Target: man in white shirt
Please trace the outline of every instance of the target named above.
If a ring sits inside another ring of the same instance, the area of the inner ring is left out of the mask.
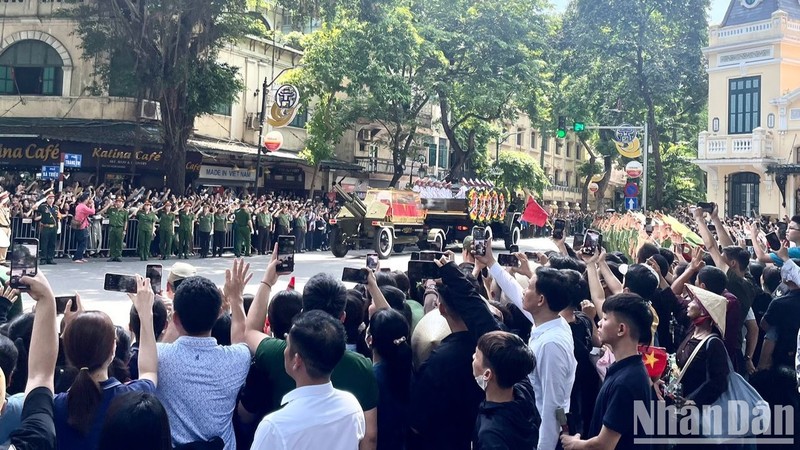
[[[577,363],[574,354],[574,343],[569,325],[558,313],[570,304],[568,280],[556,269],[540,267],[534,272],[527,289],[523,290],[513,277],[498,264],[492,254],[491,250],[487,247],[485,257],[476,256],[476,260],[488,267],[491,275],[501,288],[508,299],[518,307],[533,324],[529,345],[536,358],[537,364],[530,377],[534,388],[536,405],[542,420],[537,450],[554,450],[559,440],[560,427],[556,420],[556,409],[560,407],[569,413],[570,397],[574,381]]]
[[[356,450],[365,434],[366,425],[364,414],[357,399],[350,393],[333,388],[330,378],[332,371],[344,354],[346,345],[346,335],[342,323],[321,310],[311,310],[298,316],[286,339],[287,345],[284,355],[285,370],[298,386],[283,397],[283,408],[266,416],[258,426],[251,449],[279,450],[286,449],[301,450],[305,449]]]

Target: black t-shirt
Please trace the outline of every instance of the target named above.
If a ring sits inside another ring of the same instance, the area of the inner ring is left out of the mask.
[[[781,297],[774,299],[770,304],[764,318],[769,325],[776,328],[778,334],[773,353],[773,365],[777,366],[779,365],[793,367],[797,348],[797,336],[800,329],[800,290],[794,290]]]
[[[635,402],[641,402],[649,411],[651,407],[651,391],[648,376],[641,356],[637,354],[616,362],[608,368],[605,380],[598,395],[590,428],[590,432],[586,439],[591,438],[599,435],[603,426],[621,434],[615,450],[640,449],[649,449],[651,444],[634,444],[634,437],[646,438],[641,425],[634,431],[634,408]]]
[[[34,389],[26,396],[21,416],[22,420],[21,425],[10,436],[11,447],[20,450],[24,449],[39,450],[48,450],[56,448],[56,435],[53,414],[53,393],[47,387],[39,387]]]

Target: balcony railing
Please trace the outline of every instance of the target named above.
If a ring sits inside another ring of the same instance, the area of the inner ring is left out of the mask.
[[[394,173],[393,161],[389,159],[372,158],[364,157],[355,157],[355,163],[361,166],[366,172],[373,173],[386,173],[390,174]]]
[[[576,187],[567,186],[559,185],[550,185],[545,188],[545,190],[549,191],[570,192],[576,193],[580,193],[580,188]]]
[[[774,152],[774,141],[772,136],[768,134],[763,128],[756,128],[752,134],[742,135],[718,136],[713,136],[706,132],[701,132],[698,139],[698,159],[709,159],[744,158],[748,159],[772,157]]]

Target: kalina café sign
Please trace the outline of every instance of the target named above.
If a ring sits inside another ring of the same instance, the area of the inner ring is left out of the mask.
[[[163,151],[148,149],[137,150],[132,147],[61,141],[27,140],[15,139],[0,141],[0,166],[28,166],[37,167],[59,165],[61,158],[61,153],[82,154],[82,169],[89,170],[97,168],[112,168],[129,169],[133,167],[157,170],[163,170]],[[186,170],[192,172],[199,172],[202,159],[201,153],[189,151],[186,158]]]

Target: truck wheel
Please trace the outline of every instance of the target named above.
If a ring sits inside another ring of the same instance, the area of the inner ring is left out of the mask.
[[[393,244],[393,237],[390,229],[385,227],[377,229],[375,234],[374,249],[377,254],[378,254],[380,259],[387,259],[391,255]]]
[[[505,239],[505,246],[506,250],[510,250],[512,245],[518,245],[520,238],[521,233],[521,229],[519,224],[514,224],[511,230]]]
[[[436,235],[432,244],[432,250],[437,251],[443,251],[444,247],[444,239],[443,235],[440,233]]]
[[[341,229],[337,228],[331,229],[330,238],[330,247],[332,252],[335,257],[340,258],[344,257],[348,253],[349,249],[347,245],[343,240],[342,233]]]
[[[396,253],[402,253],[405,247],[405,245],[403,244],[395,244],[393,247],[393,251]]]

